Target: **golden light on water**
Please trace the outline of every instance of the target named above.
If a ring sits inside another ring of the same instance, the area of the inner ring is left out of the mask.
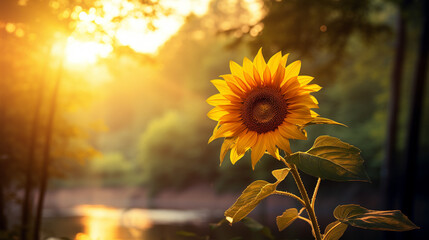
[[[124,209],[120,209],[108,207],[101,205],[79,205],[76,210],[80,215],[84,216],[82,222],[81,222],[84,227],[84,231],[76,234],[75,240],[95,240],[116,239],[122,236],[128,236],[134,239],[142,236],[144,230],[152,227],[152,222],[147,214],[143,211],[124,211]]]
[[[82,205],[79,209],[85,216],[82,223],[85,226],[84,233],[78,233],[75,238],[77,240],[93,240],[114,239],[117,233],[117,227],[119,224],[119,219],[118,212],[111,208],[103,206],[90,206]]]
[[[74,210],[74,214],[77,216],[82,216],[81,224],[83,228],[82,232],[75,234],[74,239],[77,240],[97,240],[120,239],[146,239],[147,232],[146,231],[157,224],[165,225],[198,222],[204,221],[207,217],[206,213],[202,211],[190,210],[176,210],[158,209],[118,208],[109,207],[102,205],[79,205]]]

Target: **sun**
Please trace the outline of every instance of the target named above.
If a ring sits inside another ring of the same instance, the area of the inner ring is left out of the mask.
[[[68,16],[76,23],[73,31],[67,39],[65,49],[65,63],[72,65],[82,65],[95,64],[99,59],[106,58],[113,50],[113,46],[126,46],[138,53],[155,54],[160,46],[168,40],[172,35],[176,33],[185,22],[186,16],[192,12],[197,15],[203,15],[208,9],[209,0],[199,1],[189,0],[179,1],[169,1],[171,0],[160,1],[161,7],[175,9],[175,14],[160,14],[152,19],[148,19],[142,13],[147,10],[148,6],[137,0],[96,0],[93,7],[85,10],[80,6],[76,6],[63,12],[64,17]],[[147,27],[152,24],[156,30],[152,30]],[[117,19],[122,19],[119,23]]]
[[[82,41],[78,40],[73,37],[69,37],[65,49],[65,61],[70,64],[79,65],[92,64],[96,63],[99,58],[104,58],[108,56],[113,50],[112,46],[108,44],[104,44],[93,41]]]

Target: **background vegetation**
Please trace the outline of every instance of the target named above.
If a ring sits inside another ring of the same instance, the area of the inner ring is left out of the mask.
[[[65,39],[75,33],[77,21],[71,14],[79,5],[81,12],[100,7],[96,1],[21,1],[7,0],[0,3],[0,232],[7,233],[25,229],[26,212],[37,212],[32,203],[41,197],[48,178],[51,188],[92,186],[141,187],[150,191],[152,196],[169,189],[184,189],[199,184],[214,184],[219,192],[239,191],[253,179],[269,177],[269,170],[276,166],[276,161],[265,156],[252,173],[248,156],[232,167],[227,158],[219,168],[220,140],[206,145],[216,123],[205,117],[210,108],[204,100],[217,91],[208,81],[228,72],[229,59],[241,63],[243,57],[252,58],[260,46],[266,58],[277,51],[291,52],[290,60],[301,59],[303,63],[302,73],[316,77],[315,83],[324,87],[316,96],[320,103],[318,113],[350,126],[346,128],[334,126],[309,126],[309,141],[292,141],[293,151],[310,147],[316,135],[329,134],[361,148],[368,172],[373,182],[371,186],[359,184],[351,186],[357,193],[368,194],[366,201],[372,201],[373,205],[391,208],[411,200],[412,206],[406,214],[425,231],[428,193],[423,189],[428,178],[425,170],[428,166],[429,103],[427,77],[427,40],[427,7],[424,1],[387,0],[371,1],[345,0],[257,1],[256,8],[249,8],[248,1],[213,0],[203,14],[189,13],[182,27],[153,54],[140,52],[113,39],[111,53],[95,62],[76,65],[68,63],[62,51]],[[139,1],[150,10],[142,16],[147,18],[149,29],[153,20],[165,15],[174,14],[174,10],[162,6],[162,1]],[[327,185],[320,193],[320,199],[345,189],[340,183],[326,183],[340,190],[332,191]],[[405,179],[411,179],[415,190],[404,200]],[[399,84],[395,95],[393,79],[400,67]],[[395,100],[398,114],[390,114]],[[392,117],[398,121],[389,129]],[[421,89],[420,99],[412,100],[420,94],[414,89]],[[70,16],[59,18],[66,10]],[[423,74],[419,74],[418,66],[423,66]],[[416,153],[409,158],[409,151]],[[119,16],[115,23],[122,22]]]

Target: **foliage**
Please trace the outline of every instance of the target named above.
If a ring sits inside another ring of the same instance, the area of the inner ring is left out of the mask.
[[[232,224],[239,221],[245,217],[265,198],[274,194],[279,194],[295,198],[302,204],[304,209],[308,212],[309,219],[300,216],[303,211],[299,211],[294,208],[288,209],[281,215],[277,217],[277,224],[280,231],[291,225],[297,219],[302,219],[309,223],[312,228],[315,239],[339,239],[345,231],[348,225],[368,229],[390,231],[405,231],[417,229],[417,226],[398,210],[384,211],[379,211],[369,210],[354,204],[338,206],[334,211],[334,215],[338,221],[332,223],[326,227],[324,235],[320,233],[319,226],[314,215],[314,204],[321,179],[325,179],[347,181],[359,180],[368,181],[368,178],[362,166],[363,161],[359,155],[360,150],[355,147],[341,141],[339,139],[327,136],[320,136],[315,142],[312,148],[305,153],[295,153],[285,158],[284,163],[288,168],[279,169],[272,172],[277,180],[274,184],[262,180],[258,180],[252,183],[245,189],[237,200],[225,213],[226,220]],[[296,167],[310,175],[319,178],[311,202],[309,200],[305,189],[303,186]],[[291,193],[277,190],[278,184],[285,179],[291,170],[295,180],[300,189],[303,198],[301,198]],[[330,164],[330,160],[336,162],[336,164]],[[350,175],[350,173],[355,173],[355,175]]]
[[[202,125],[203,121],[196,117],[201,115],[194,114],[194,110],[186,110],[182,112],[169,112],[149,124],[146,130],[140,137],[138,145],[139,152],[138,159],[142,174],[142,183],[153,191],[170,187],[174,188],[186,186],[197,179],[206,180],[211,178],[211,175],[216,174],[209,168],[204,168],[200,167],[210,165],[215,166],[217,161],[212,157],[201,158],[200,156],[213,156],[213,147],[207,147],[201,148],[202,143],[206,143],[207,139],[198,133],[208,131],[209,126]],[[189,149],[184,152],[183,149]]]
[[[293,63],[286,68],[286,72],[293,72],[293,74],[280,74],[285,67],[283,59],[281,52],[276,53],[266,64],[260,49],[253,62],[248,59],[244,58],[242,67],[234,62],[230,62],[231,75],[222,75],[223,79],[213,83],[220,93],[207,99],[207,103],[216,107],[209,112],[207,116],[218,122],[208,143],[217,138],[225,138],[221,151],[221,164],[227,151],[231,151],[231,160],[233,164],[244,155],[247,150],[252,150],[252,168],[264,154],[268,154],[283,162],[286,167],[272,171],[273,176],[278,180],[274,183],[261,180],[255,181],[246,187],[235,203],[224,213],[226,220],[232,224],[237,222],[245,217],[264,199],[273,194],[278,194],[294,198],[303,206],[301,210],[289,209],[276,218],[279,230],[283,230],[298,218],[307,222],[311,227],[313,236],[317,240],[328,239],[339,239],[348,227],[343,224],[369,229],[391,231],[407,231],[419,228],[398,210],[388,211],[380,211],[368,210],[357,205],[346,205],[338,206],[333,212],[338,221],[327,226],[323,235],[315,213],[315,201],[322,179],[341,181],[361,181],[370,182],[369,178],[363,166],[364,161],[361,157],[359,149],[334,137],[326,136],[321,136],[316,139],[312,147],[306,152],[292,152],[289,145],[289,139],[296,139],[307,140],[307,134],[304,128],[309,125],[324,124],[344,125],[332,120],[321,118],[316,113],[308,115],[294,115],[297,109],[305,113],[310,112],[310,108],[318,108],[318,101],[312,95],[311,104],[304,98],[295,98],[294,93],[307,88],[308,79],[303,79],[295,84],[296,79],[300,79],[299,68],[295,71]],[[290,171],[299,190],[301,197],[289,192],[281,191],[276,188],[286,177]],[[311,200],[299,173],[298,169],[318,179]],[[282,149],[286,156],[280,156],[277,147]],[[285,106],[277,104],[278,99],[287,103]],[[308,218],[301,216],[304,210],[308,213]],[[283,124],[289,124],[289,128],[282,130]],[[293,105],[288,103],[289,98],[294,99]],[[305,91],[298,96],[302,96],[309,93]],[[270,74],[276,69],[275,75]],[[316,84],[317,92],[320,87]],[[213,110],[219,110],[215,114]]]
[[[287,161],[296,165],[299,169],[308,174],[324,179],[339,181],[349,181],[353,180],[360,181],[370,181],[363,167],[363,160],[360,156],[360,150],[353,146],[343,142],[336,138],[328,136],[320,136],[315,141],[313,147],[306,152],[298,152],[293,154],[286,158]]]
[[[392,231],[406,231],[411,230],[419,228],[413,223],[404,215],[399,210],[383,211],[379,211],[369,210],[358,205],[352,204],[348,205],[341,205],[337,207],[334,211],[334,215],[340,222],[348,224],[352,226],[367,229],[377,230]]]

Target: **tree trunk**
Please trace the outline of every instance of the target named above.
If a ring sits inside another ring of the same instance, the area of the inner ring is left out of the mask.
[[[49,169],[51,162],[50,149],[51,151],[51,143],[53,132],[53,127],[57,105],[58,94],[59,92],[59,88],[62,76],[63,68],[64,53],[61,57],[57,77],[54,84],[55,84],[52,95],[52,98],[50,102],[50,106],[48,118],[48,122],[45,135],[45,140],[42,158],[43,158],[40,180],[40,185],[36,210],[35,222],[33,232],[33,240],[39,240],[40,232],[44,201],[45,196],[49,177]]]
[[[407,127],[407,133],[405,149],[404,170],[405,175],[401,205],[401,210],[412,220],[414,217],[414,201],[417,181],[416,180],[417,167],[419,144],[421,120],[423,100],[423,93],[425,86],[425,82],[427,75],[427,63],[429,44],[429,5],[428,1],[423,1],[422,12],[423,22],[416,65],[415,75],[412,83],[410,107],[410,115]]]
[[[0,95],[0,176],[2,176],[0,183],[0,231],[7,231],[7,222],[5,214],[6,206],[6,201],[4,193],[6,179],[4,179],[6,167],[6,161],[5,142],[1,142],[5,139],[4,137],[5,115],[5,108],[6,98],[5,94],[6,90],[6,80],[4,74],[5,71],[3,70],[4,66],[1,62],[0,65],[0,72],[2,75],[0,75],[0,90],[1,88]],[[6,34],[3,30],[0,34],[0,41],[6,41]],[[0,54],[3,54],[5,50],[4,47],[1,47]],[[0,47],[5,45],[0,43]]]
[[[49,56],[49,51],[52,49],[49,47],[46,54],[47,57],[44,62],[40,76],[40,80],[38,84],[36,95],[36,99],[34,107],[33,117],[32,121],[30,137],[30,141],[28,149],[28,154],[25,165],[26,166],[25,173],[26,180],[25,183],[24,199],[22,203],[21,234],[21,239],[23,240],[28,239],[30,227],[30,218],[33,207],[33,199],[32,195],[33,191],[33,176],[35,156],[36,140],[37,140],[39,124],[39,118],[40,110],[42,102],[43,94],[45,87],[45,73],[46,73],[50,57]]]
[[[385,146],[385,157],[382,165],[380,174],[381,176],[381,189],[383,201],[382,202],[382,208],[387,209],[393,209],[395,204],[395,196],[396,176],[397,172],[395,167],[397,164],[397,160],[395,157],[397,154],[397,137],[398,127],[397,129],[400,97],[401,81],[403,73],[406,41],[406,32],[405,9],[408,4],[408,0],[403,0],[398,8],[397,29],[396,39],[395,54],[391,76],[390,89],[390,94],[388,114],[388,122]]]

